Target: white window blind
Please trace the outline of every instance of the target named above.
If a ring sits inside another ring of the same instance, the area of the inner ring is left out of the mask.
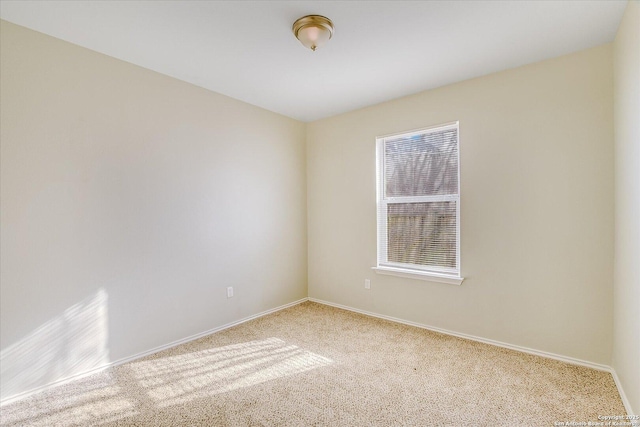
[[[460,268],[459,183],[459,159],[458,122],[451,124],[377,139],[378,171],[378,267],[388,267],[445,274],[459,277]]]

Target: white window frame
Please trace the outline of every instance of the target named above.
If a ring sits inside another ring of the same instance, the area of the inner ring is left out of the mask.
[[[401,133],[382,136],[376,138],[377,165],[376,169],[377,189],[377,266],[373,268],[376,273],[451,284],[460,285],[464,279],[460,274],[461,270],[460,247],[460,139],[459,121],[444,124]],[[408,138],[420,134],[443,131],[450,129],[457,129],[458,159],[458,193],[454,195],[420,196],[402,197],[385,197],[385,153],[384,144],[387,139]],[[433,266],[422,266],[414,264],[407,264],[388,261],[387,252],[387,204],[396,203],[437,202],[439,201],[456,201],[456,268],[448,268]]]

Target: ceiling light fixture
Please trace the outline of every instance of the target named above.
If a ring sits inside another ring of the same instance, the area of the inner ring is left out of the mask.
[[[295,21],[292,29],[295,36],[304,46],[314,51],[326,43],[332,37],[334,29],[333,24],[330,19],[319,15],[307,15]]]

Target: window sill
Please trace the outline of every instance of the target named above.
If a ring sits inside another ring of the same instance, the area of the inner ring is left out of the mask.
[[[449,284],[456,285],[460,285],[464,279],[463,277],[438,273],[418,271],[389,267],[371,267],[377,274],[390,275],[401,277]]]

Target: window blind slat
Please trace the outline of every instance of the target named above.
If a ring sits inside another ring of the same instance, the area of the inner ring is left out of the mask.
[[[457,233],[456,220],[456,201],[448,202],[408,203],[396,203],[387,205],[387,247],[388,261],[399,263],[450,268],[456,268],[456,237]]]
[[[445,194],[456,194],[458,190],[458,166],[457,129],[449,129],[447,130],[398,138],[387,138],[384,143],[385,197],[414,196]]]

